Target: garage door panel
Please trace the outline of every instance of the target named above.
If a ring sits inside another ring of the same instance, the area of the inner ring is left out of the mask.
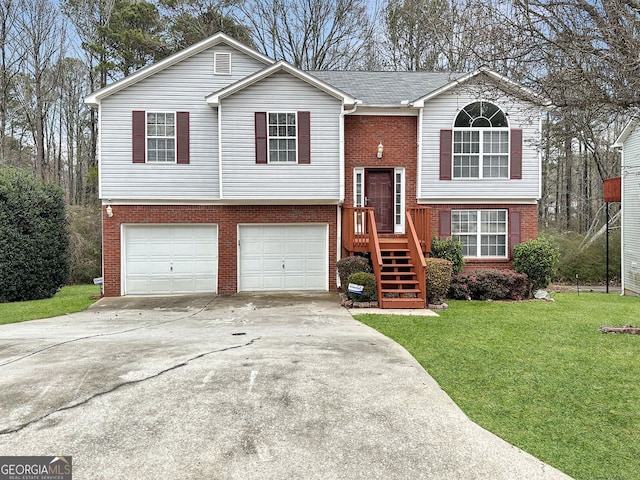
[[[240,248],[239,253],[239,289],[247,291],[256,290],[328,290],[327,263],[328,250],[327,243],[327,225],[297,225],[275,224],[259,226],[249,225],[239,227]]]
[[[213,293],[217,291],[217,225],[129,225],[124,227],[125,275],[124,294],[170,294]]]

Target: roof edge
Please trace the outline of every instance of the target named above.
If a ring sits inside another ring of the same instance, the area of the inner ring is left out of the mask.
[[[213,107],[217,107],[221,99],[225,98],[238,92],[249,86],[254,84],[266,78],[279,71],[285,71],[290,74],[342,101],[344,105],[355,105],[357,100],[347,93],[340,90],[328,83],[293,66],[285,61],[281,60],[239,81],[205,97],[206,103]]]
[[[84,97],[84,102],[89,105],[95,107],[99,106],[102,99],[142,80],[177,63],[209,48],[223,43],[244,53],[267,65],[275,63],[274,60],[249,47],[221,32],[219,32],[191,46],[165,58],[156,63],[146,66],[138,70],[131,75],[123,78],[94,92]]]

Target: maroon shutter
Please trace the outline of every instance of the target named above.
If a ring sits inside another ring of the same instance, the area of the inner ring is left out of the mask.
[[[133,163],[145,163],[146,143],[145,133],[146,127],[146,115],[145,111],[132,111],[132,159]]]
[[[440,130],[440,180],[451,180],[452,170],[452,130]]]
[[[306,111],[300,111],[297,116],[298,124],[298,164],[310,164],[310,112]]]
[[[255,139],[256,161],[257,164],[267,164],[267,118],[266,112],[255,112]]]
[[[452,236],[451,227],[451,210],[441,210],[439,217],[439,238],[442,239],[448,238]]]
[[[510,133],[511,143],[510,174],[510,179],[522,179],[522,153],[523,133],[522,129],[511,129]]]
[[[177,112],[176,117],[176,138],[177,146],[176,144],[177,164],[189,164],[190,160],[190,156],[189,152],[190,148],[189,129],[189,112]]]
[[[509,211],[509,242],[510,256],[513,257],[513,250],[515,246],[521,242],[521,216],[520,212],[516,211]]]

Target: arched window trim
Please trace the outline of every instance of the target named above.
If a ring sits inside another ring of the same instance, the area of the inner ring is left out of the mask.
[[[453,121],[452,149],[453,155],[451,167],[453,179],[465,180],[490,179],[510,179],[510,160],[511,152],[509,119],[505,110],[495,103],[485,100],[478,100],[467,104],[458,111]],[[470,127],[456,126],[461,115],[466,115],[470,121]],[[493,126],[492,121],[499,112],[503,117],[505,126]],[[486,111],[482,106],[487,103],[497,110],[488,117],[483,115]],[[470,115],[469,107],[480,103],[479,114],[473,117]],[[472,126],[479,119],[484,119],[492,126]],[[488,136],[484,133],[493,133]]]

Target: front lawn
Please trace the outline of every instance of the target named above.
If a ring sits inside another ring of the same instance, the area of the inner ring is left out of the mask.
[[[5,324],[37,319],[46,318],[82,311],[94,302],[90,297],[100,294],[100,287],[95,285],[76,285],[63,287],[53,298],[49,299],[31,301],[7,303],[0,303],[0,324]]]
[[[603,334],[598,331],[600,325],[640,325],[640,299],[612,294],[566,294],[555,294],[556,302],[476,302],[452,301],[440,317],[418,317],[379,315],[357,315],[357,319],[369,325],[403,345],[422,365],[471,419],[504,439],[579,480],[638,478],[640,470],[640,336]]]

